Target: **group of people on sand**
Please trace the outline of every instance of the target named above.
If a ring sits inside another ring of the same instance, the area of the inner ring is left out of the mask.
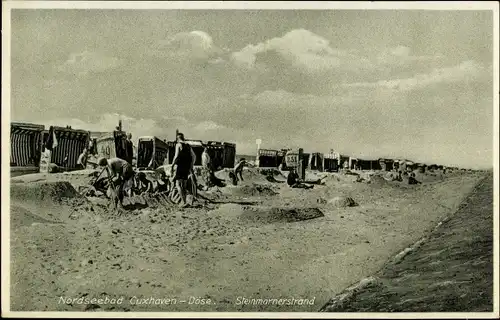
[[[408,184],[414,185],[415,184],[421,184],[421,181],[416,180],[416,174],[413,172],[404,171],[396,169],[393,169],[391,173],[390,174],[392,181],[399,181],[399,182],[403,181],[403,176],[405,176],[408,180]]]
[[[145,192],[158,191],[158,189],[173,190],[173,186],[175,186],[179,200],[179,204],[181,208],[192,206],[197,199],[197,195],[198,185],[195,170],[196,155],[190,144],[187,142],[183,133],[177,133],[175,149],[175,154],[169,171],[166,171],[165,166],[161,167],[160,173],[161,177],[156,186],[147,178],[144,172],[135,173],[131,162],[117,157],[108,159],[102,157],[98,159],[97,164],[103,170],[107,171],[110,184],[115,194],[115,204],[119,208],[123,208],[123,202],[125,195],[131,196],[134,191],[139,194]],[[212,159],[209,153],[209,149],[206,146],[202,154],[202,174],[206,190],[212,187],[217,179],[215,176],[215,170]],[[248,164],[244,158],[236,163],[232,173],[238,180],[243,181],[242,170]],[[78,163],[85,167],[88,156],[86,148],[79,158]],[[192,195],[190,203],[187,202],[187,195],[189,188]]]
[[[175,185],[180,198],[179,204],[182,208],[192,204],[196,199],[196,192],[194,192],[192,201],[189,205],[187,202],[187,186],[189,180],[196,185],[196,179],[194,171],[194,167],[196,156],[190,145],[185,141],[184,134],[178,133],[176,139],[175,153],[170,172],[163,172],[160,183],[155,186],[146,176],[144,172],[135,173],[131,163],[128,161],[117,157],[108,159],[102,157],[98,159],[98,166],[107,171],[110,183],[116,195],[116,203],[119,208],[123,208],[123,200],[125,195],[131,196],[134,192],[138,194],[155,191],[162,188],[169,189],[171,185]]]

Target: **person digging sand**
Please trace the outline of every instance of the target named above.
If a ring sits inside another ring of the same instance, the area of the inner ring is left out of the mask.
[[[238,181],[244,181],[244,180],[242,176],[242,172],[244,167],[250,167],[251,165],[247,162],[245,158],[241,158],[235,166],[233,171],[234,177],[231,176],[232,180],[236,179],[236,183]]]
[[[115,195],[113,200],[114,202],[115,208],[123,209],[123,201],[125,193],[131,189],[130,185],[133,180],[134,175],[134,171],[131,165],[125,160],[118,158],[114,158],[108,159],[101,157],[98,161],[99,166],[107,171],[109,179],[112,184],[110,187],[114,189]]]

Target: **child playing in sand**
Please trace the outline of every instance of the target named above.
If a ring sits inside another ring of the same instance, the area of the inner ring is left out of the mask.
[[[136,190],[137,194],[139,194],[153,192],[154,190],[153,182],[148,179],[147,178],[144,172],[139,172],[137,175],[137,183]]]
[[[79,169],[85,169],[87,165],[88,157],[88,150],[85,148],[84,148],[77,161],[77,166],[78,164]]]
[[[296,170],[292,168],[288,175],[287,180],[287,184],[292,188],[298,188],[311,189],[315,186],[309,185],[305,185],[307,184],[300,183],[300,178]]]

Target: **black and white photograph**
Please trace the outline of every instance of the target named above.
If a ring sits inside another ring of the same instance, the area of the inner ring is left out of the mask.
[[[189,1],[185,2],[95,1],[2,1],[2,316],[135,317],[149,316],[176,317],[311,317],[330,318],[413,317],[498,318],[498,103],[498,48],[499,2],[273,2]]]

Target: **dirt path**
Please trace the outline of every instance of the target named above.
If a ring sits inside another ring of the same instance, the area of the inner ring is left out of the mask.
[[[343,301],[337,298],[331,301],[323,310],[331,312],[493,312],[493,176],[488,176],[475,189],[462,204],[457,212],[435,230],[422,245],[399,261],[387,265],[368,286]]]
[[[359,203],[358,207],[340,209],[319,205],[325,217],[290,223],[282,222],[266,223],[242,218],[252,209],[240,205],[227,204],[211,211],[199,209],[175,210],[142,210],[139,215],[116,218],[85,211],[66,219],[64,224],[40,222],[13,225],[11,236],[11,310],[38,310],[181,311],[316,311],[334,295],[352,283],[379,270],[390,257],[422,236],[446,215],[455,210],[465,194],[471,190],[482,176],[475,174],[465,174],[434,183],[407,189],[386,185],[345,182],[331,182],[308,191],[292,189],[277,185],[279,196],[247,197],[260,202],[263,208],[289,206],[296,207],[318,206],[318,198],[328,199],[337,195],[349,195]],[[313,305],[243,305],[241,298],[314,299]],[[75,302],[71,305],[60,303],[60,296],[74,298],[124,298],[121,305],[100,304],[84,305]],[[157,304],[138,305],[136,298],[176,299],[176,304]],[[198,305],[189,303],[190,297],[210,300],[210,304]]]

